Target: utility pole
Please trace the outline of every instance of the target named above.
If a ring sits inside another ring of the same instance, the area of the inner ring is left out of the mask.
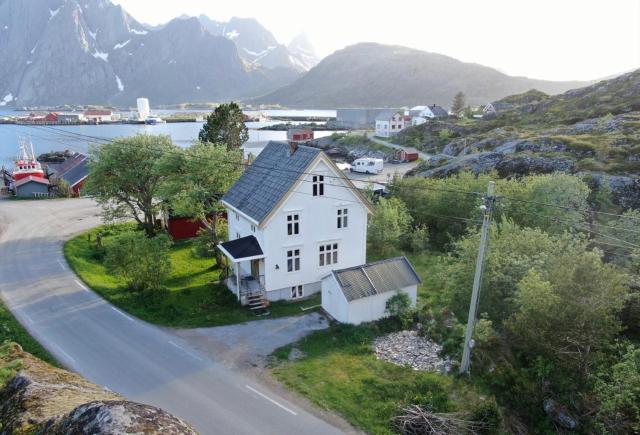
[[[490,181],[488,187],[483,207],[484,213],[480,244],[477,259],[471,299],[465,337],[463,350],[463,354],[459,372],[461,374],[469,373],[470,369],[470,358],[471,350],[474,344],[472,338],[476,319],[480,288],[484,266],[485,253],[488,237],[488,233],[492,218],[493,206],[495,201],[494,192],[495,183]]]

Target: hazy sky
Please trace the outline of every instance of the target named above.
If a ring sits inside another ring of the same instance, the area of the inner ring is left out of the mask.
[[[119,3],[138,20],[152,24],[162,23],[182,14],[195,15],[203,13],[216,20],[227,20],[232,16],[256,18],[284,44],[299,33],[305,32],[320,55],[325,56],[347,45],[365,41],[402,45],[444,54],[466,61],[491,66],[509,74],[554,80],[589,79],[600,78],[640,67],[640,0],[481,0],[405,0],[397,2],[382,2],[359,0],[283,1],[247,0],[224,1],[204,0],[113,0]]]

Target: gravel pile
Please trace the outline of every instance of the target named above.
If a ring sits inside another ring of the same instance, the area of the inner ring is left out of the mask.
[[[377,358],[398,365],[405,366],[409,366],[415,370],[448,373],[451,369],[451,361],[447,359],[443,359],[438,355],[442,349],[440,345],[418,335],[416,331],[402,331],[378,337],[374,342],[375,351]]]

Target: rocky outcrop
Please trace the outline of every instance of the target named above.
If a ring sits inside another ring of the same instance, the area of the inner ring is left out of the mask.
[[[19,433],[54,434],[174,434],[196,434],[195,430],[187,423],[158,408],[127,401],[122,397],[87,381],[78,375],[53,367],[23,351],[18,345],[12,345],[7,356],[3,356],[4,363],[10,361],[14,364],[19,364],[19,371],[0,391],[0,435]]]

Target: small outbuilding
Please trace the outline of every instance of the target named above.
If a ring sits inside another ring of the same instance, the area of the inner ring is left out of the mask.
[[[407,258],[403,256],[395,258],[378,261],[354,267],[334,271],[322,279],[322,308],[337,321],[356,325],[365,322],[375,321],[386,316],[386,302],[398,292],[405,292],[409,297],[413,307],[417,303],[417,287],[422,281]]]
[[[49,189],[50,181],[44,178],[33,176],[28,176],[15,182],[15,196],[21,198],[30,198],[47,197],[49,194]]]

